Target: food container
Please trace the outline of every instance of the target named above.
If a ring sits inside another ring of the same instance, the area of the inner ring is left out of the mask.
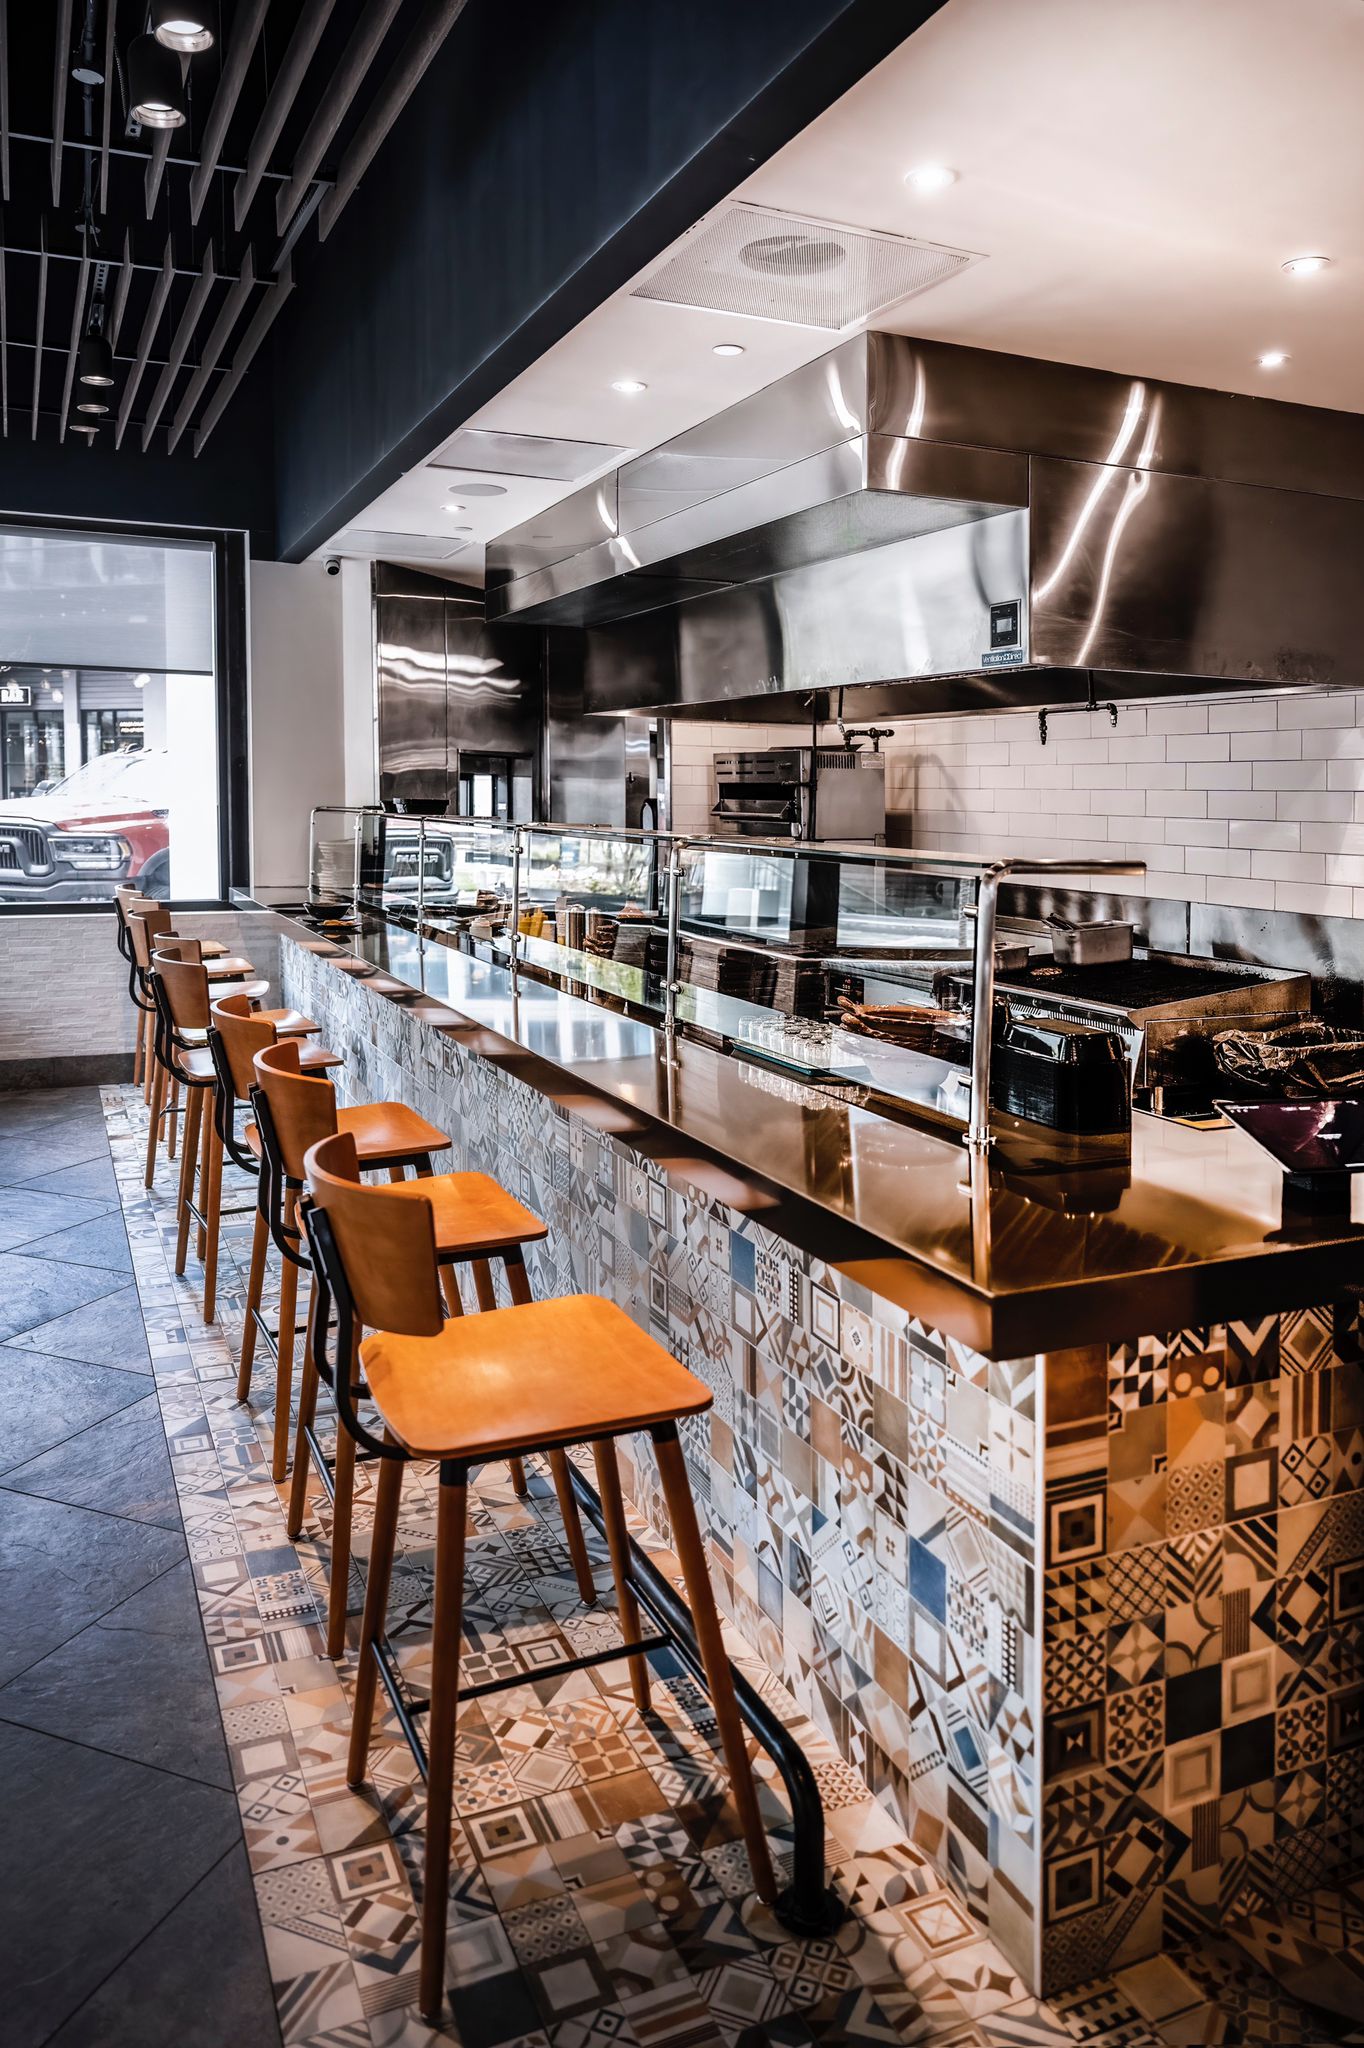
[[[1075,966],[1123,962],[1132,958],[1134,931],[1130,922],[1117,920],[1076,923],[1049,917],[1048,922],[1051,929],[1053,956],[1057,964]]]
[[[1077,1135],[1098,1135],[1128,1130],[1131,1123],[1131,1089],[1129,1069],[1122,1040],[1116,1032],[1095,1028],[1073,1019],[1040,1017],[1009,1021],[994,1051],[991,1092],[995,1108],[1057,1131]]]

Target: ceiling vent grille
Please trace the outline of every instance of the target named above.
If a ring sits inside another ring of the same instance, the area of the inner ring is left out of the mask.
[[[436,536],[347,528],[337,535],[327,552],[365,557],[371,556],[406,561],[451,559],[468,545],[465,541],[448,536]]]
[[[633,289],[632,296],[695,308],[756,317],[836,331],[939,284],[979,259],[971,253],[888,233],[860,230],[735,203],[696,227],[654,274]]]
[[[619,458],[626,451],[617,445],[491,429],[463,428],[431,458],[428,467],[444,469],[461,469],[550,480],[575,482]]]

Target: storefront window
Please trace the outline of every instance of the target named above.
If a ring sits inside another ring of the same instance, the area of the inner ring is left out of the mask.
[[[151,544],[119,537],[0,528],[0,904],[109,900],[118,884],[129,879],[156,897],[216,897],[221,893],[213,549],[208,544]]]

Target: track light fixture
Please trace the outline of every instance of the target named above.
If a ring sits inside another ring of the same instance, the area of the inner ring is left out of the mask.
[[[153,129],[174,129],[185,124],[188,112],[179,61],[177,54],[149,33],[133,39],[127,54],[127,82],[130,113],[141,125]]]
[[[111,387],[114,382],[113,357],[109,342],[102,333],[93,330],[85,335],[80,345],[78,375],[79,381],[83,386]]]
[[[182,54],[197,54],[212,47],[215,39],[211,9],[201,0],[151,0],[151,27],[156,40],[166,48]]]

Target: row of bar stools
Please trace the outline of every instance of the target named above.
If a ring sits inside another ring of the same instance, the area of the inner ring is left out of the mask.
[[[167,1157],[174,1158],[180,1092],[185,1080],[185,1055],[192,1051],[207,1052],[206,1022],[182,1028],[178,1041],[168,1029],[169,1020],[164,997],[158,995],[159,968],[166,964],[192,965],[223,993],[235,992],[257,997],[266,991],[267,984],[242,979],[253,972],[250,962],[229,956],[204,964],[198,939],[175,940],[156,928],[169,917],[159,904],[150,912],[133,912],[128,919],[140,989],[152,1009],[153,1026],[148,1094],[150,1113],[145,1178],[148,1188],[153,1184],[157,1140],[163,1120],[167,1127]]]
[[[137,1015],[133,1084],[144,1086],[144,1100],[148,1100],[153,1056],[154,1011],[149,999],[142,995],[128,920],[133,912],[164,915],[167,928],[163,936],[173,938],[180,936],[169,931],[170,917],[163,904],[142,894],[134,884],[123,884],[116,889],[114,895],[116,941],[121,955],[129,967],[129,995]],[[219,941],[204,939],[200,941],[203,960],[207,962],[226,955],[228,948]]]
[[[570,1443],[592,1443],[625,1641],[618,1654],[630,1658],[636,1703],[647,1708],[646,1653],[628,1570],[629,1549],[614,1440],[641,1430],[650,1431],[732,1789],[759,1898],[774,1899],[775,1879],[677,1429],[678,1420],[710,1408],[712,1393],[611,1302],[582,1294],[447,1319],[441,1293],[437,1207],[421,1182],[395,1201],[396,1189],[360,1185],[355,1145],[342,1133],[308,1151],[303,1218],[320,1275],[314,1329],[320,1367],[330,1302],[337,1310],[336,1345],[328,1370],[344,1427],[380,1464],[347,1771],[353,1789],[365,1779],[405,1463],[435,1459],[440,1475],[435,1567],[419,2007],[433,2027],[442,2021],[469,1467],[540,1450],[563,1458]],[[366,1429],[357,1407],[357,1370],[384,1426],[382,1440]],[[534,1672],[537,1682],[580,1667],[577,1659]],[[517,1674],[477,1686],[478,1695],[526,1680]]]

